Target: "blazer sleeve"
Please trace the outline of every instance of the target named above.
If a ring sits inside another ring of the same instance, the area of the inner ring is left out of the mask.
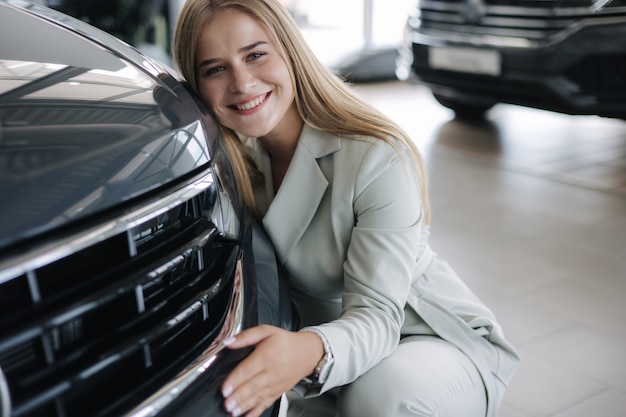
[[[353,381],[391,353],[398,343],[404,318],[404,309],[411,286],[413,269],[418,259],[423,216],[423,209],[418,176],[412,161],[407,152],[400,155],[387,144],[381,141],[375,141],[364,155],[355,176],[352,205],[355,219],[344,265],[344,280],[345,292],[342,299],[342,313],[340,318],[316,327],[326,335],[336,360],[326,383],[318,393]]]

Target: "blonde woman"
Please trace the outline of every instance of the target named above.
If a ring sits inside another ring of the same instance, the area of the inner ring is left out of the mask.
[[[248,329],[223,342],[232,350],[253,346],[253,352],[227,376],[221,387],[225,409],[233,416],[258,416],[285,392],[289,397],[289,416],[391,417],[396,416],[432,416],[495,417],[503,395],[519,360],[514,349],[506,340],[494,315],[468,288],[446,262],[428,246],[430,216],[425,163],[413,142],[398,126],[356,96],[345,83],[325,68],[312,53],[291,16],[278,0],[187,0],[177,23],[174,39],[174,60],[185,79],[214,113],[233,161],[245,204],[261,219],[288,274],[290,292],[303,326],[298,332],[265,325]]]

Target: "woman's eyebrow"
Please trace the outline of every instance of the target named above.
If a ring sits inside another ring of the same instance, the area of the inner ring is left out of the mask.
[[[259,46],[262,45],[268,44],[268,42],[264,41],[259,41],[243,47],[239,49],[239,52],[242,53],[247,52],[254,49]],[[220,61],[220,59],[218,58],[211,58],[201,61],[198,65],[198,69],[203,67],[204,66],[211,65]]]
[[[259,41],[244,47],[240,49],[240,52],[246,52],[251,50],[261,45],[264,45],[269,43],[265,41]]]
[[[211,59],[207,59],[202,61],[197,65],[197,69],[199,69],[203,67],[203,66],[207,66],[211,65],[220,61],[218,58],[215,58]]]

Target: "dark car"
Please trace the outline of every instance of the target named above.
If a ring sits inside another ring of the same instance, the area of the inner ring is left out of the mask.
[[[110,35],[59,12],[20,0],[0,0],[0,237],[0,417],[178,416],[226,416],[218,387],[230,370],[250,352],[226,350],[221,340],[259,322],[290,326],[291,314],[272,249],[261,229],[240,207],[229,160],[222,150],[214,119],[176,75]],[[277,415],[278,404],[264,415]]]
[[[626,119],[626,0],[420,0],[410,14],[406,28],[405,45],[400,49],[396,69],[397,77],[403,80],[413,79],[429,87],[438,101],[461,116],[481,116],[497,103],[508,103],[576,115],[595,115]]]

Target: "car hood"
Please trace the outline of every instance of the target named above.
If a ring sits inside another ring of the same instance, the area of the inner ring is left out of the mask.
[[[64,15],[43,9],[47,15],[37,15],[37,7],[31,5],[31,12],[0,1],[0,38],[5,39],[0,46],[0,251],[9,245],[113,208],[192,173],[210,162],[216,135],[215,125],[201,111],[197,100],[163,68],[103,32],[78,27],[81,23]],[[60,19],[60,24],[49,25],[50,19]]]

